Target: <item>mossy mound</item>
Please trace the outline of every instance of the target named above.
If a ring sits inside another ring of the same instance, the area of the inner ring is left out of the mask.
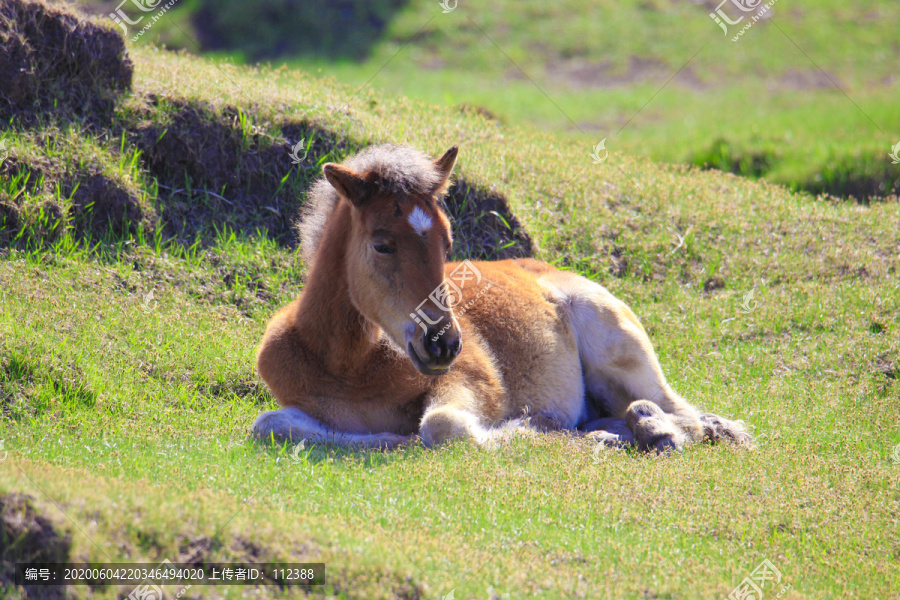
[[[31,132],[15,138],[19,143],[14,152],[0,160],[0,245],[19,241],[34,246],[54,242],[71,230],[81,239],[99,240],[106,239],[110,233],[117,236],[152,233],[158,222],[156,210],[140,176],[121,166],[120,160],[90,138],[84,139],[83,132],[73,129],[63,131],[52,128],[39,132]]]
[[[63,7],[50,6],[39,0],[6,0],[0,4],[0,116],[20,115],[27,119],[37,112],[50,111],[88,116],[108,115],[119,95],[131,88],[133,65],[127,54],[123,39],[105,23],[84,18]]]

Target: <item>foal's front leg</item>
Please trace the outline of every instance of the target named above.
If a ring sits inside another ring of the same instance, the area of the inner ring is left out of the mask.
[[[552,413],[540,413],[530,416],[506,420],[508,411],[506,394],[496,373],[482,372],[476,377],[470,372],[468,376],[458,373],[445,375],[446,379],[432,390],[420,423],[419,434],[424,444],[430,447],[457,439],[469,439],[480,445],[489,445],[507,440],[516,435],[533,435],[537,432],[562,428]]]
[[[328,443],[346,446],[352,445],[370,448],[392,448],[411,441],[414,436],[405,436],[389,433],[360,434],[338,431],[327,427],[298,408],[287,407],[282,409],[264,412],[258,416],[254,423],[252,431],[257,438],[264,440],[274,437],[286,441],[299,442],[304,439],[313,442]]]
[[[470,360],[468,364],[460,363],[449,373],[442,376],[429,392],[423,416],[420,421],[419,434],[424,444],[430,447],[457,439],[470,439],[481,445],[508,437],[516,427],[513,422],[496,428],[495,423],[504,417],[506,397],[499,375],[483,365],[477,365],[471,358],[479,353],[475,345],[470,345],[468,357],[462,357],[459,361]]]
[[[463,438],[472,439],[480,444],[485,443],[490,437],[488,428],[484,426],[479,415],[474,412],[476,404],[473,392],[464,386],[457,386],[450,389],[446,388],[438,392],[438,396],[432,399],[425,411],[420,422],[419,435],[425,445],[431,447],[456,439]]]

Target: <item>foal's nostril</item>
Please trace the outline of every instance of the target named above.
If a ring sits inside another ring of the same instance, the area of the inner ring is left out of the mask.
[[[449,359],[453,359],[457,357],[461,351],[462,343],[461,338],[458,334],[446,340],[446,348],[447,354]]]
[[[439,359],[441,355],[442,345],[443,347],[442,338],[439,331],[440,330],[430,329],[426,332],[423,342],[423,346],[430,359]]]

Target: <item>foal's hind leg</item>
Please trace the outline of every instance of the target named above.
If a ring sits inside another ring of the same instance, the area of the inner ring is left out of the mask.
[[[578,276],[560,273],[552,282],[566,296],[572,322],[575,328],[588,396],[602,400],[604,411],[612,417],[624,420],[641,449],[661,451],[670,448],[681,448],[684,443],[708,437],[713,440],[727,438],[743,443],[750,439],[739,423],[715,417],[719,433],[713,436],[715,426],[668,385],[645,331],[632,311],[601,286]]]
[[[328,428],[298,408],[288,407],[278,410],[267,411],[259,415],[254,423],[252,431],[255,436],[264,441],[272,437],[282,440],[297,442],[304,440],[342,445],[352,445],[373,448],[392,448],[411,441],[413,436],[403,436],[390,433],[362,434],[343,432]]]

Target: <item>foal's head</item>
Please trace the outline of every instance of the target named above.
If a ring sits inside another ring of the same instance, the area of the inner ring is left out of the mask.
[[[460,352],[462,345],[458,322],[451,308],[440,305],[439,299],[444,288],[444,265],[452,243],[450,224],[437,202],[446,189],[457,157],[457,147],[450,148],[442,157],[432,162],[419,153],[404,148],[386,147],[373,150],[360,158],[364,160],[341,165],[330,163],[323,166],[326,179],[350,206],[350,224],[346,239],[346,269],[351,300],[364,317],[379,326],[393,342],[405,350],[416,369],[424,374],[439,375],[447,370]]]

